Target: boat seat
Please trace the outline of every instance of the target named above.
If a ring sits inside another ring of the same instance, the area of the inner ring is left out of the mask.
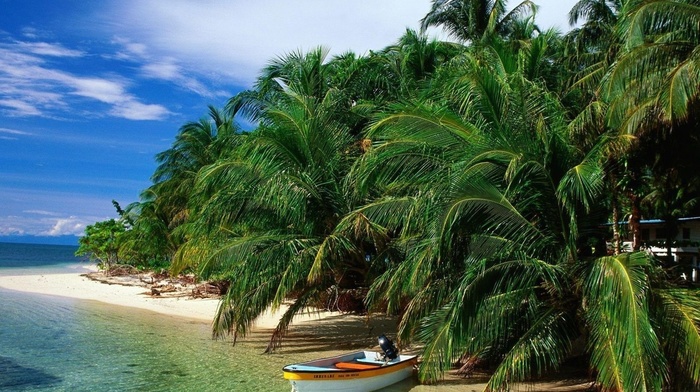
[[[355,370],[364,370],[375,369],[381,367],[380,365],[376,364],[372,364],[352,362],[339,362],[335,364],[335,366],[340,369]]]

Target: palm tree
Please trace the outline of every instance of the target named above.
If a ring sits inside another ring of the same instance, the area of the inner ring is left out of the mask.
[[[122,259],[131,261],[142,267],[157,268],[167,268],[177,248],[177,242],[173,239],[172,230],[168,225],[169,219],[157,210],[156,195],[147,190],[141,195],[140,200],[129,205],[125,212],[125,217],[132,222],[130,228],[122,236],[119,253]]]
[[[171,229],[185,222],[189,214],[189,202],[198,172],[204,167],[213,163],[222,156],[233,150],[240,140],[240,132],[231,117],[227,117],[214,107],[209,106],[209,117],[201,119],[197,122],[188,122],[181,127],[171,148],[156,155],[156,159],[159,164],[152,177],[153,184],[145,193],[147,201],[153,194],[157,212],[166,218],[166,223]]]
[[[322,99],[326,96],[331,88],[329,84],[331,77],[330,73],[331,67],[328,62],[329,48],[318,47],[306,53],[300,51],[292,52],[273,60],[263,69],[252,90],[243,91],[230,99],[227,105],[227,111],[233,117],[240,114],[252,122],[256,122],[264,119],[263,115],[268,107],[275,104],[278,99],[286,99],[286,92],[292,91],[300,95]]]
[[[441,66],[447,63],[463,51],[463,47],[457,44],[430,39],[426,34],[407,29],[404,35],[400,37],[396,43],[387,47],[375,57],[384,64],[384,77],[391,79],[397,84],[397,93],[392,101],[409,99],[422,91],[422,85],[430,81]]]
[[[566,66],[571,70],[572,78],[566,83],[570,86],[568,95],[578,97],[578,103],[572,105],[573,120],[568,127],[576,137],[576,142],[582,149],[587,150],[602,136],[608,133],[614,137],[619,133],[608,123],[608,112],[609,104],[603,92],[603,83],[622,46],[622,40],[618,33],[622,28],[620,23],[631,3],[618,0],[579,0],[569,12],[569,21],[572,27],[581,22],[581,27],[576,27],[567,34],[565,50]],[[629,224],[633,239],[633,249],[638,250],[641,244],[641,231],[640,226],[641,212],[639,191],[641,175],[638,168],[633,165],[637,160],[629,155],[633,141],[626,146],[613,150],[607,158],[606,169],[607,187],[611,195],[610,200],[614,254],[621,253],[621,237],[619,223],[621,219],[623,205],[629,204]]]
[[[688,119],[697,107],[700,82],[700,34],[696,28],[700,20],[700,5],[695,1],[645,1],[632,8],[625,19],[624,30],[625,49],[614,68],[610,71],[610,81],[606,86],[606,93],[614,103],[612,121],[631,133],[637,132],[637,128],[646,121],[649,115],[654,115],[666,124],[676,124]]]
[[[367,300],[376,306],[387,302],[388,310],[401,312],[400,335],[402,343],[420,343],[424,355],[419,374],[422,381],[436,380],[455,360],[468,358],[467,364],[481,363],[493,367],[489,390],[506,390],[510,385],[555,370],[571,355],[586,358],[601,388],[620,390],[660,389],[672,374],[696,388],[700,383],[695,354],[700,347],[699,313],[693,308],[700,298],[696,292],[675,288],[666,283],[653,259],[640,252],[613,257],[592,255],[590,241],[603,215],[604,159],[617,140],[604,137],[585,155],[570,144],[562,110],[554,96],[523,77],[522,71],[502,73],[503,66],[494,62],[494,69],[472,68],[453,87],[468,97],[459,101],[457,114],[438,102],[421,103],[400,107],[378,120],[369,136],[375,144],[354,170],[358,188],[367,194],[378,186],[380,197],[350,214],[344,221],[357,222],[361,216],[370,222],[365,229],[387,244],[376,246],[389,261],[390,268],[373,283]],[[586,342],[584,351],[573,350],[578,341]],[[666,322],[666,316],[678,321],[688,317],[678,325]]]
[[[142,193],[139,201],[127,206],[126,216],[131,222],[132,228],[125,234],[121,249],[127,258],[145,265],[156,263],[159,268],[168,264],[183,239],[179,237],[177,228],[188,221],[196,177],[202,168],[213,163],[233,150],[240,141],[241,135],[234,122],[210,105],[208,118],[203,118],[197,122],[188,122],[181,127],[171,148],[156,155],[156,159],[159,164],[152,177],[153,185]]]
[[[672,163],[658,154],[646,154],[645,151],[666,149],[658,143],[676,146],[682,145],[677,140],[693,141],[693,129],[697,127],[698,95],[700,88],[700,59],[698,52],[700,38],[696,27],[700,20],[700,5],[692,1],[644,1],[626,3],[624,17],[618,25],[619,34],[624,45],[614,64],[607,73],[601,87],[602,99],[609,103],[607,122],[611,128],[636,138],[635,149],[629,153],[650,156],[643,167],[637,168],[635,176],[639,178],[645,167],[653,167],[652,174],[663,177],[683,162],[676,160]],[[670,166],[658,165],[659,161],[666,161]],[[640,217],[634,216],[632,220],[637,223]],[[662,183],[661,179],[653,181],[657,184]],[[643,195],[634,198],[641,201]]]
[[[568,34],[574,46],[574,58],[579,61],[592,57],[595,61],[586,61],[585,65],[591,65],[605,59],[610,60],[610,54],[614,57],[618,40],[615,31],[623,9],[623,0],[579,0],[572,8],[569,13],[569,25],[576,26],[580,21],[582,26],[572,29]]]
[[[403,83],[415,85],[435,71],[440,63],[447,60],[457,48],[450,44],[441,44],[409,31],[398,44],[367,58],[359,58],[350,52],[326,62],[327,50],[319,48],[307,53],[291,53],[272,62],[259,77],[254,89],[240,94],[230,100],[227,109],[231,116],[241,114],[258,123],[258,127],[236,151],[202,170],[195,185],[194,220],[180,231],[190,240],[178,251],[173,271],[194,266],[203,277],[229,279],[232,283],[219,309],[214,332],[216,336],[245,334],[255,318],[270,306],[277,308],[287,299],[294,301],[281,320],[267,348],[271,351],[278,345],[294,315],[326,295],[326,291],[367,286],[376,272],[365,257],[371,249],[353,233],[335,234],[336,226],[357,201],[348,191],[345,178],[353,160],[370,146],[359,138],[357,114],[363,112],[354,105],[374,106],[410,90],[393,87]],[[393,61],[400,65],[395,70],[385,66]]]
[[[520,3],[509,12],[506,11],[507,2],[503,0],[433,0],[431,9],[421,21],[421,31],[425,32],[431,26],[441,27],[454,37],[465,42],[475,43],[496,36],[507,36],[511,23],[517,18],[523,15],[536,13],[536,6],[531,0],[526,0]]]
[[[337,96],[330,89],[322,99],[302,94],[291,88],[276,94],[275,100],[266,103],[259,115],[261,126],[249,135],[236,153],[205,168],[199,175],[196,185],[198,189],[196,219],[186,230],[190,240],[179,252],[174,265],[176,271],[188,266],[195,267],[202,278],[227,278],[231,283],[219,306],[214,324],[214,336],[245,335],[256,318],[270,307],[277,309],[287,300],[291,301],[271,338],[268,352],[278,346],[295,314],[312,305],[321,305],[328,289],[344,289],[367,285],[369,269],[362,246],[344,237],[333,235],[336,224],[352,206],[344,180],[350,164],[361,149],[346,126],[337,120]]]

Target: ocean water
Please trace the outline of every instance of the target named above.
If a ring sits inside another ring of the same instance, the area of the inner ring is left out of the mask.
[[[212,340],[209,324],[97,302],[23,293],[0,289],[0,391],[289,391],[288,382],[281,377],[281,369],[291,358],[286,355],[261,355],[266,337],[262,334],[248,338],[234,346],[230,342]],[[81,269],[80,260],[73,256],[76,247],[0,243],[0,274],[63,273]]]
[[[71,272],[72,270],[81,269],[89,265],[88,259],[76,257],[74,254],[78,246],[30,244],[6,243],[0,242],[0,273],[25,274],[32,274],[39,270],[42,272],[51,273]]]

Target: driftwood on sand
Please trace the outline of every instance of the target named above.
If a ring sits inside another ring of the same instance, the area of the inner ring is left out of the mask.
[[[143,287],[147,290],[143,294],[155,297],[180,297],[203,298],[214,298],[218,297],[227,289],[226,284],[219,282],[197,282],[193,275],[187,275],[171,276],[166,272],[156,272],[140,271],[130,266],[123,266],[115,266],[108,271],[102,271],[92,272],[84,275],[89,279],[106,284],[113,284],[127,286]]]

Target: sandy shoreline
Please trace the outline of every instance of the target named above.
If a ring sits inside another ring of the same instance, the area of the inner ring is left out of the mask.
[[[138,308],[175,316],[179,316],[211,322],[217,305],[217,300],[213,299],[189,300],[182,298],[165,298],[151,297],[143,287],[104,284],[89,279],[83,274],[90,271],[86,270],[84,272],[78,273],[44,274],[28,275],[6,275],[0,276],[0,288],[22,292],[98,301],[115,305]]]
[[[0,288],[15,291],[96,301],[114,305],[137,308],[172,316],[186,318],[208,324],[212,323],[218,304],[218,298],[193,298],[182,291],[177,296],[152,296],[149,288],[142,286],[128,286],[102,283],[88,278],[85,274],[94,270],[80,266],[74,273],[46,274],[18,274],[14,275],[6,270],[0,276]],[[395,334],[395,320],[381,316],[375,317],[368,323],[366,317],[330,312],[321,312],[299,315],[294,321],[281,351],[289,350],[294,351],[295,347],[315,342],[314,357],[325,357],[361,348],[369,349],[379,333]],[[484,378],[465,379],[454,375],[446,375],[446,379],[434,386],[415,386],[410,391],[482,391],[486,385]],[[519,390],[540,391],[588,391],[591,384],[579,379],[522,384]],[[276,312],[263,315],[256,323],[252,339],[262,339],[260,343],[263,348],[270,329],[275,327],[284,308]]]
[[[38,274],[19,274],[13,275],[11,271],[4,271],[0,278],[0,288],[14,291],[87,300],[94,300],[109,304],[142,309],[172,316],[194,319],[209,324],[214,318],[219,302],[217,298],[192,298],[187,292],[187,288],[177,295],[161,296],[152,296],[149,288],[142,286],[133,286],[100,282],[90,279],[85,274],[97,271],[94,266],[90,267],[82,266],[74,273]],[[256,329],[262,330],[275,328],[283,309],[273,313],[269,312],[258,319],[255,325]],[[315,321],[324,317],[333,316],[332,312],[322,312],[302,315],[295,318],[295,322]]]

